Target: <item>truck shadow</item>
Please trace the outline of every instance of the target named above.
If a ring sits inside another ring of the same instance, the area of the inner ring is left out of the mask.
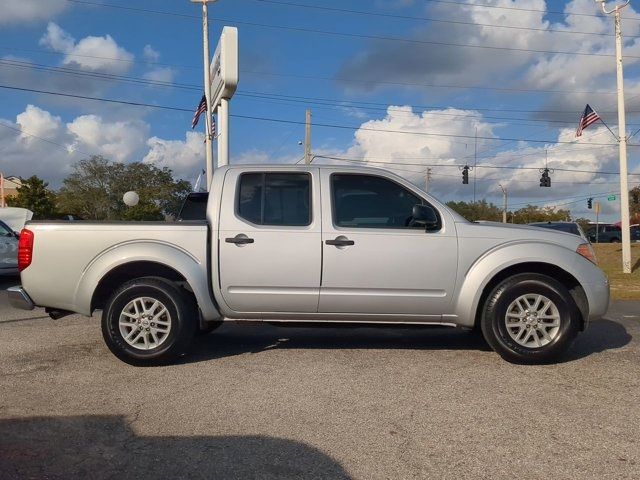
[[[306,444],[292,440],[262,436],[137,436],[124,416],[73,416],[69,417],[33,417],[0,421],[0,476],[4,479],[41,478],[60,479],[153,478],[194,479],[285,479],[318,478],[346,479],[351,478],[339,463],[324,453]]]
[[[438,327],[414,327],[410,328],[394,327],[326,327],[304,328],[280,327],[268,325],[248,326],[231,323],[221,327],[212,333],[197,339],[192,347],[190,354],[182,359],[180,363],[190,363],[249,353],[257,353],[272,349],[394,349],[421,350],[462,350],[491,352],[491,350],[480,334],[473,333],[459,329]],[[590,324],[588,329],[580,334],[566,357],[560,361],[571,361],[586,357],[592,354],[623,347],[631,341],[632,337],[621,323],[606,319],[600,319]]]

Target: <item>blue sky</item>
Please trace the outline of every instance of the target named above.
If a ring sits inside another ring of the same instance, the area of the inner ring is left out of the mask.
[[[214,47],[223,25],[238,26],[240,43],[240,85],[231,103],[231,114],[284,121],[231,118],[231,162],[267,162],[292,163],[301,158],[304,132],[303,122],[305,108],[313,109],[313,153],[359,163],[389,168],[423,186],[426,166],[433,168],[430,191],[444,200],[473,200],[473,185],[462,185],[457,165],[478,161],[476,197],[501,203],[499,183],[507,186],[514,207],[529,202],[570,207],[574,216],[593,215],[586,208],[586,197],[618,192],[618,176],[599,173],[618,171],[615,138],[600,124],[592,125],[578,141],[574,133],[582,109],[588,101],[617,132],[612,19],[601,15],[593,1],[493,0],[468,2],[492,7],[469,6],[462,0],[361,0],[339,1],[299,0],[220,0],[210,6],[210,39]],[[0,85],[187,109],[183,111],[133,106],[0,88],[0,167],[6,175],[40,175],[57,187],[75,161],[95,153],[121,162],[144,161],[172,168],[177,175],[192,181],[205,161],[200,128],[191,134],[190,119],[203,90],[200,9],[186,0],[76,0],[5,0],[0,21]],[[625,67],[629,134],[640,128],[640,84],[640,17],[629,7],[624,13]],[[539,188],[538,181],[546,157],[552,169],[552,188]],[[617,219],[617,203],[602,199],[606,219]],[[638,147],[630,147],[630,170],[638,174]],[[629,178],[634,185],[640,181],[640,175]],[[317,158],[318,162],[339,161]]]

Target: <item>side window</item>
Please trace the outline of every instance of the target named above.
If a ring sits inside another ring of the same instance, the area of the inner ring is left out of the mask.
[[[346,174],[333,174],[331,177],[334,224],[339,227],[372,228],[425,228],[420,225],[412,225],[411,220],[412,210],[414,205],[423,203],[422,199],[403,187],[394,182],[384,178],[370,175]]]
[[[306,173],[257,173],[245,173],[240,176],[237,203],[237,213],[242,218],[258,225],[294,226],[305,226],[311,224],[311,176]]]

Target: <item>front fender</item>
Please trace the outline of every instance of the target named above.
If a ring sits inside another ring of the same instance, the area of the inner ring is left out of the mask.
[[[91,315],[91,301],[94,293],[99,283],[109,272],[118,267],[129,263],[141,261],[154,262],[171,268],[181,274],[189,284],[193,291],[204,319],[209,320],[219,319],[220,315],[212,301],[208,286],[206,260],[202,261],[183,249],[173,244],[152,240],[145,240],[120,243],[111,247],[97,255],[86,267],[79,278],[74,297],[74,302],[79,312],[86,315]]]
[[[608,284],[604,273],[595,265],[570,249],[556,244],[540,241],[521,241],[500,245],[485,253],[474,262],[462,276],[463,280],[455,298],[455,314],[458,324],[467,327],[473,327],[478,306],[484,289],[495,276],[502,271],[517,264],[532,263],[540,263],[547,264],[560,268],[573,276],[580,284],[586,293],[590,312],[605,313],[608,303]],[[601,293],[603,286],[607,286],[606,301]]]

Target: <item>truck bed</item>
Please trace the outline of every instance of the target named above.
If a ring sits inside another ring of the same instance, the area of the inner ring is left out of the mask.
[[[34,240],[32,264],[21,272],[22,282],[36,305],[45,305],[49,307],[77,312],[87,315],[91,314],[91,291],[101,279],[113,269],[128,262],[132,255],[150,262],[157,261],[160,257],[170,266],[182,262],[203,281],[199,289],[206,288],[207,280],[207,269],[208,229],[206,221],[156,222],[32,221],[24,227],[34,232]],[[171,262],[173,256],[177,261]]]

